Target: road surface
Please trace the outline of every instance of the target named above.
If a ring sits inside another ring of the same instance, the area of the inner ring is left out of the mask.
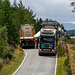
[[[56,60],[56,56],[39,56],[38,53],[38,49],[24,49],[27,53],[27,57],[20,69],[18,71],[15,75],[54,75],[55,68]]]

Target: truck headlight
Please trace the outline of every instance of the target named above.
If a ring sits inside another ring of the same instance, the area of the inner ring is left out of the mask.
[[[42,49],[39,50],[42,51]]]
[[[56,53],[54,52],[56,51],[52,50],[53,53]]]
[[[54,51],[53,49],[52,51]]]
[[[21,44],[21,41],[20,42]]]

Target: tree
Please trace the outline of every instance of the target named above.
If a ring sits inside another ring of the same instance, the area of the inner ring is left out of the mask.
[[[36,33],[40,30],[42,26],[41,25],[41,24],[43,21],[40,17],[39,21],[37,17],[37,21],[35,27]]]
[[[24,14],[25,14],[24,17],[24,22],[28,24],[35,24],[36,22],[37,21],[33,18],[37,15],[32,13],[34,12],[29,8],[31,7],[29,7],[25,9]]]
[[[61,27],[64,31],[64,27],[63,24],[61,24]]]
[[[6,25],[8,33],[8,40],[9,38],[8,42],[10,42],[10,39],[12,41],[13,40],[12,35],[12,27],[13,29],[11,16],[10,9],[10,4],[9,0],[5,0],[3,1],[3,5],[4,17],[4,25]]]
[[[4,1],[0,0],[0,25],[3,26],[3,22],[4,24],[3,20],[4,22],[4,15],[3,6],[3,2]]]
[[[17,5],[19,6],[18,13],[18,19],[19,25],[24,24],[24,17],[25,13],[24,15],[24,9],[25,7],[23,5],[22,0],[19,1],[21,2]]]
[[[8,40],[9,38],[8,42],[9,44],[18,43],[19,43],[19,35],[20,25],[22,24],[26,24],[26,23],[30,24],[34,24],[35,25],[36,24],[36,20],[33,18],[37,15],[33,14],[33,11],[28,7],[29,8],[25,8],[25,6],[23,6],[22,0],[20,0],[19,4],[17,6],[16,0],[14,0],[13,6],[11,6],[9,0],[0,0],[0,27],[5,26],[6,26],[8,34],[7,33]]]
[[[71,1],[70,6],[74,7],[73,8],[72,12],[75,13],[75,1],[73,2],[72,3]]]
[[[66,29],[64,27],[62,23],[60,26],[66,33]]]
[[[0,29],[0,56],[2,56],[2,52],[5,50],[8,45],[7,39],[8,41],[7,35],[7,31],[6,26],[2,27]]]
[[[74,35],[73,31],[70,36],[74,36]]]
[[[16,0],[14,0],[13,5],[14,7],[18,7],[17,6]]]

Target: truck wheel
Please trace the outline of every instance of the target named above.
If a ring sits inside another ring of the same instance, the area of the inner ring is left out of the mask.
[[[57,52],[56,52],[52,55],[56,56]]]
[[[56,53],[52,54],[55,56],[56,56]]]
[[[40,52],[39,55],[40,56],[41,56]]]

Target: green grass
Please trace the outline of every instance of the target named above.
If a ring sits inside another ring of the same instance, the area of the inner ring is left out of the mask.
[[[18,68],[22,61],[24,57],[24,52],[21,50],[15,50],[14,56],[12,60],[11,60],[9,64],[5,64],[3,68],[0,73],[0,75],[10,75]]]
[[[71,67],[70,69],[72,70],[72,75],[75,75],[75,65],[74,67],[75,63],[75,50],[74,50],[71,48],[75,45],[67,44],[69,53],[69,58],[70,62],[69,63]]]
[[[59,38],[58,41],[59,42],[62,40]]]
[[[58,58],[58,66],[57,71],[57,75],[63,75],[63,60],[61,60],[65,58],[62,57],[60,58]]]
[[[74,51],[75,50],[75,46],[73,46]]]
[[[63,75],[63,71],[65,70],[63,70],[63,66],[65,58],[65,54],[66,50],[65,47],[63,47],[59,45],[58,46],[58,64],[57,71],[57,75]],[[64,75],[66,75],[65,73]]]
[[[69,41],[69,44],[73,44],[73,43],[72,39],[67,41]]]

